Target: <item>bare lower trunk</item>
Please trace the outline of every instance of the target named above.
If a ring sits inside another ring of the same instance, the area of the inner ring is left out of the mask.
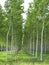
[[[10,17],[9,28],[7,33],[6,40],[6,61],[8,61],[8,38],[11,27],[11,16]],[[11,14],[10,15],[12,15],[12,11],[11,9]]]
[[[31,51],[32,47],[32,37],[30,37],[30,55],[31,53],[32,49]]]
[[[8,37],[11,25],[10,23],[9,28],[9,29],[7,33],[6,40],[6,61],[8,61]]]
[[[45,44],[45,55],[46,53],[46,42]]]
[[[46,31],[45,34],[45,45],[44,50],[46,55],[46,46],[47,48],[46,43],[47,43],[46,38]]]
[[[7,32],[6,41],[6,61],[8,61],[8,34]]]
[[[37,58],[38,50],[38,32],[37,30],[37,34],[36,45],[36,56]]]
[[[33,57],[34,55],[34,32],[33,34]]]
[[[14,41],[13,36],[13,23],[12,26],[12,33],[11,44],[11,54],[13,54],[13,45]]]
[[[44,23],[43,21],[42,27],[41,38],[41,49],[40,58],[41,62],[43,59],[43,55],[42,57],[43,51],[43,40],[44,28]]]

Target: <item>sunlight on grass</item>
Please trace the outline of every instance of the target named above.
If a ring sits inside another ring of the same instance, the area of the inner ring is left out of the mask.
[[[44,61],[41,62],[36,59],[40,59],[35,57],[35,55],[33,58],[33,56],[29,54],[24,51],[20,50],[22,51],[20,51],[14,55],[13,53],[12,57],[9,50],[8,53],[8,62],[6,62],[6,52],[4,51],[5,52],[0,52],[0,65],[49,65],[49,55],[48,54],[46,55],[43,54],[43,57]],[[45,59],[45,58],[46,58],[47,59]]]

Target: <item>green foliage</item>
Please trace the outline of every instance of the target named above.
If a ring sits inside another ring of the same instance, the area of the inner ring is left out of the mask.
[[[16,1],[12,0],[7,0],[5,3],[5,7],[6,11],[9,24],[8,26],[11,24],[11,28],[9,36],[10,39],[8,40],[11,40],[12,34],[11,30],[12,32],[12,24],[13,26],[13,30],[14,40],[16,37],[16,44],[15,42],[16,46],[18,43],[18,46],[21,46],[22,42],[22,22],[23,22],[21,14],[23,13],[23,9],[21,5],[23,2],[23,0],[14,0]],[[12,23],[10,23],[10,22],[11,22]]]

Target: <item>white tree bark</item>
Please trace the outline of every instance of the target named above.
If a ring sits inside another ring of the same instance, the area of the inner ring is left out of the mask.
[[[46,37],[46,31],[45,34],[45,49],[44,47],[45,51],[45,55],[46,53],[47,47],[46,42],[47,44]]]
[[[37,26],[36,30],[37,32],[36,35],[37,33],[36,42],[36,56],[37,58],[38,50],[38,21],[37,24],[36,28]]]
[[[38,31],[37,29],[37,34],[36,45],[36,56],[37,58],[38,50]]]
[[[6,41],[6,61],[8,61],[8,34],[7,32]]]
[[[45,42],[45,44],[45,55],[46,53],[47,47]]]
[[[11,44],[11,54],[13,54],[13,45],[14,41],[13,36],[13,23],[12,26],[12,33]]]
[[[33,57],[34,55],[34,31],[33,33]]]
[[[41,53],[40,58],[41,62],[43,59],[43,55],[42,57],[43,53],[43,40],[44,28],[44,20],[42,26],[41,37],[41,51],[40,55]]]
[[[6,40],[6,61],[8,61],[8,36],[10,31],[11,25],[11,24],[10,22],[8,33],[7,31]]]
[[[30,55],[32,51],[32,36],[30,36]]]

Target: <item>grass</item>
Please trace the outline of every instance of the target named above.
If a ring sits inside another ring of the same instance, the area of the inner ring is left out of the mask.
[[[21,50],[21,51],[18,52],[18,53],[11,55],[9,50],[8,55],[8,62],[6,62],[6,52],[4,51],[5,52],[0,52],[0,65],[49,65],[49,54],[45,54],[47,55],[43,54],[43,61],[41,63],[39,60],[40,55],[37,59],[34,55],[34,57],[31,55]]]

